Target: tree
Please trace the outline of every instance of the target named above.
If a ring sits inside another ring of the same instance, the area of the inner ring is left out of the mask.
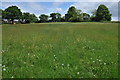
[[[77,15],[76,8],[73,6],[71,6],[68,10],[66,15],[65,15],[67,19],[65,20],[70,21],[75,21]]]
[[[59,22],[61,21],[61,14],[60,13],[56,13],[56,21]]]
[[[25,13],[23,13],[22,18],[22,22],[28,23],[37,22],[38,21],[37,17],[33,14],[31,14],[27,12]]]
[[[8,7],[6,10],[5,8],[5,12],[2,14],[4,14],[4,18],[8,19],[13,23],[14,23],[14,19],[20,19],[20,18],[22,15],[22,13],[20,9],[16,6],[12,6]]]
[[[91,12],[93,17],[95,17],[96,16],[97,10],[95,9]]]
[[[86,21],[90,21],[90,15],[86,13],[83,13],[83,20]]]
[[[0,9],[0,17],[2,17],[2,11],[4,10]]]
[[[69,21],[69,14],[65,14],[65,21]]]
[[[47,22],[48,21],[48,17],[50,16],[43,14],[42,14],[38,17],[40,18],[40,22]]]
[[[6,13],[3,9],[2,11],[2,16],[1,14],[2,18],[2,19],[6,19]]]
[[[74,22],[78,22],[83,20],[82,10],[78,10],[73,6],[71,6],[68,10],[66,15],[65,13],[65,20],[67,21]]]
[[[92,13],[91,20],[92,21],[96,21],[96,16],[97,10],[96,9],[91,12]]]
[[[5,10],[2,10],[2,16],[1,14],[2,18],[1,21],[2,19],[2,23],[6,23],[10,23],[10,20],[8,19],[7,18],[7,14]],[[7,21],[5,22],[4,19],[7,19]]]
[[[111,21],[111,16],[110,12],[106,6],[104,5],[100,5],[97,10],[96,15],[96,21]]]
[[[52,17],[52,21],[55,22],[56,20],[56,13],[52,13],[51,12],[50,17]]]
[[[61,20],[61,14],[59,13],[52,13],[51,12],[50,17],[52,17],[52,21],[55,22],[60,22]]]
[[[30,13],[26,12],[27,13],[23,13],[22,17],[22,21],[26,23],[30,23],[31,21]]]
[[[30,18],[32,19],[29,21],[33,23],[38,22],[38,19],[35,14],[30,14]]]
[[[65,16],[64,16],[62,17],[61,18],[61,22],[65,22]]]
[[[83,21],[83,15],[82,10],[76,10],[77,14],[77,21]]]
[[[4,10],[0,9],[0,25],[2,22],[2,11]]]

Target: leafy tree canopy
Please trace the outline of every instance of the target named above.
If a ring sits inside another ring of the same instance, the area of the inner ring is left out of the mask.
[[[58,22],[61,21],[61,14],[59,13],[52,13],[51,12],[50,17],[52,17],[52,21],[54,22]]]
[[[11,6],[7,8],[6,8],[4,12],[3,13],[4,17],[7,19],[11,19],[11,20],[13,24],[14,19],[20,19],[20,18],[22,14],[21,10],[16,6]]]
[[[38,21],[37,17],[33,14],[28,13],[28,12],[24,13],[23,12],[22,18],[25,22],[26,23],[37,22]]]
[[[111,21],[111,16],[110,12],[106,6],[104,5],[100,5],[97,10],[96,15],[97,22],[98,21]]]
[[[40,22],[47,22],[48,21],[48,17],[50,16],[43,14],[42,14],[38,17],[40,18]]]

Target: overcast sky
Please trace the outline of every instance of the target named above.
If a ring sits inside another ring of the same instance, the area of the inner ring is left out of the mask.
[[[9,6],[15,5],[19,7],[20,8],[22,12],[27,12],[34,13],[37,17],[41,14],[46,14],[48,15],[53,12],[58,12],[62,14],[64,17],[64,14],[66,14],[68,9],[70,6],[74,6],[78,9],[81,9],[83,13],[84,12],[85,12],[91,15],[91,12],[95,9],[97,9],[100,4],[102,4],[106,5],[109,9],[112,15],[112,21],[114,21],[118,20],[118,4],[117,0],[112,0],[112,3],[110,0],[108,1],[106,0],[106,2],[101,2],[98,0],[97,1],[96,3],[96,0],[93,0],[91,3],[90,0],[86,0],[88,2],[84,2],[85,0],[83,2],[82,0],[78,2],[77,0],[76,0],[77,2],[72,1],[70,2],[66,0],[63,1],[65,2],[61,2],[64,0],[59,0],[59,2],[56,1],[58,0],[54,0],[54,2],[42,2],[43,1],[41,0],[41,2],[37,2],[39,0],[35,1],[37,0],[34,0],[34,3],[33,0],[29,0],[29,3],[28,0],[26,0],[19,2],[13,2],[16,0],[8,0],[9,2],[2,0],[5,1],[1,3],[3,4],[0,6],[1,9],[4,9],[8,7]]]

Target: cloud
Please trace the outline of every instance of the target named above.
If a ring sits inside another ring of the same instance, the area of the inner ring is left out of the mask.
[[[45,11],[45,7],[42,5],[38,3],[34,2],[30,2],[27,4],[27,8],[26,8],[28,12],[35,13],[36,15],[40,15],[41,13]]]
[[[60,8],[56,8],[57,13],[58,12],[61,12],[63,10]]]

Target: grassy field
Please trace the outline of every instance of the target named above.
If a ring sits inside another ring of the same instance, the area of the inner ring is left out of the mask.
[[[3,27],[3,42],[2,46],[3,64],[3,78],[117,78],[118,76],[118,66],[117,62],[118,58],[118,24],[116,23],[82,23],[75,23],[47,24],[43,23],[45,24],[14,24],[16,25],[4,24]]]

